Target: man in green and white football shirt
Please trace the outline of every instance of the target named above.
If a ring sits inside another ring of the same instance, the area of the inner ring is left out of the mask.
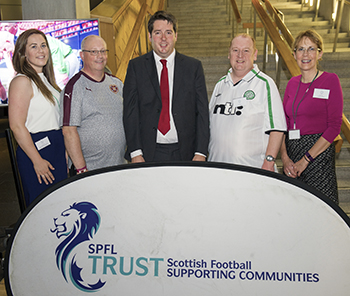
[[[254,38],[246,34],[241,34],[232,39],[228,57],[230,61],[231,67],[227,74],[219,80],[214,89],[209,106],[210,118],[210,128],[209,161],[224,162],[256,167],[276,172],[275,160],[281,145],[283,135],[286,130],[286,123],[281,99],[277,88],[273,80],[258,69],[254,62],[257,58],[257,51]]]

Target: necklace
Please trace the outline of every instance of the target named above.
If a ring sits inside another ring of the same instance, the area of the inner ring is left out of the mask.
[[[300,105],[303,100],[311,87],[314,81],[318,75],[319,73],[319,69],[308,87],[303,95],[303,96],[299,103],[298,104],[296,109],[294,113],[294,106],[296,99],[300,86],[302,78],[302,76],[301,75],[300,79],[296,93],[292,104],[292,111],[294,124],[293,127],[294,131],[296,128],[296,122],[297,112]]]

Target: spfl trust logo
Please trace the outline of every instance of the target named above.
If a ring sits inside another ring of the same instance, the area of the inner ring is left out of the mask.
[[[57,268],[61,271],[62,275],[68,283],[68,277],[74,286],[80,290],[86,292],[95,292],[102,288],[106,284],[99,279],[95,284],[86,283],[81,275],[83,268],[80,268],[76,259],[76,253],[74,253],[74,249],[83,242],[91,240],[98,230],[100,223],[100,216],[95,205],[89,202],[81,202],[73,204],[62,212],[60,216],[54,219],[54,228],[50,231],[56,234],[56,238],[60,240],[55,252]]]

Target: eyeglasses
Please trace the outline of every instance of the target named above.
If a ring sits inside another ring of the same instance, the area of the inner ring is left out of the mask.
[[[307,50],[307,53],[312,54],[316,53],[316,52],[321,50],[318,48],[312,47],[306,48],[300,47],[295,50],[295,51],[300,54],[304,54]]]
[[[84,52],[89,52],[91,55],[96,56],[100,53],[102,54],[100,55],[107,55],[107,54],[109,50],[105,49],[101,49],[103,50],[81,50]]]

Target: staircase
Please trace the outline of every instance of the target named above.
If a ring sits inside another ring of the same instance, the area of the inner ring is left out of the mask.
[[[336,73],[339,77],[343,92],[344,103],[344,107],[343,111],[347,118],[350,118],[350,74],[349,70],[350,66],[350,38],[347,32],[340,32],[338,36],[337,53],[332,53],[335,34],[335,29],[332,28],[332,23],[319,17],[314,22],[315,12],[301,6],[300,1],[287,2],[277,1],[271,1],[272,4],[284,14],[284,20],[286,25],[295,37],[299,32],[308,28],[314,28],[322,36],[324,43],[324,52],[320,67],[324,71]],[[350,216],[350,144],[346,141],[345,137],[341,134],[344,141],[341,151],[336,156],[336,169],[338,184],[340,207]],[[289,78],[288,74],[281,78],[280,91],[282,99]],[[274,78],[274,69],[271,69],[270,75]]]
[[[183,54],[197,58],[202,61],[205,73],[208,94],[209,98],[217,81],[226,73],[230,66],[228,59],[228,50],[232,36],[232,28],[230,24],[225,0],[209,0],[205,1],[197,0],[193,1],[183,0],[168,0],[169,6],[167,10],[173,14],[178,19],[178,37],[176,45],[176,50]]]
[[[284,15],[284,20],[286,25],[289,29],[294,37],[299,32],[308,28],[314,28],[322,36],[324,43],[324,52],[332,52],[335,35],[336,30],[332,26],[332,21],[326,20],[322,17],[318,17],[317,20],[314,20],[315,16],[315,11],[307,7],[302,7],[299,1],[284,2],[276,0],[270,0],[276,9],[280,10]],[[339,32],[338,37],[337,48],[337,52],[350,52],[350,37],[348,32]]]
[[[228,50],[232,35],[232,25],[229,21],[226,0],[168,0],[168,11],[175,15],[178,20],[178,39],[176,45],[176,50],[186,55],[195,57],[203,62],[209,99],[216,83],[225,74],[230,67],[228,59]],[[333,43],[335,31],[329,21],[319,18],[314,22],[314,12],[305,7],[301,7],[300,1],[289,1],[269,0],[274,6],[283,12],[285,23],[295,37],[299,31],[314,27],[324,39],[325,45],[325,52],[320,65],[323,70],[336,73],[339,77],[343,89],[344,101],[344,113],[350,119],[350,75],[349,71],[350,65],[350,57],[349,50],[350,38],[347,33],[340,33],[337,48],[338,53],[332,53]],[[343,136],[344,142],[341,152],[337,154],[336,161],[340,206],[350,216],[350,145]],[[247,32],[241,24],[253,21],[252,5],[250,0],[243,0],[242,21],[239,27],[239,33]],[[274,79],[276,78],[276,64],[274,55],[269,54],[266,73]],[[291,76],[285,70],[281,76],[280,89],[281,97],[283,98],[285,88]],[[256,37],[258,52],[262,54],[264,34],[263,29],[258,29]],[[262,56],[258,55],[257,65],[262,69]],[[281,171],[281,163],[280,159],[277,163]],[[236,1],[241,10],[241,1]],[[261,21],[257,16],[257,22]],[[254,35],[251,29],[250,34]]]

